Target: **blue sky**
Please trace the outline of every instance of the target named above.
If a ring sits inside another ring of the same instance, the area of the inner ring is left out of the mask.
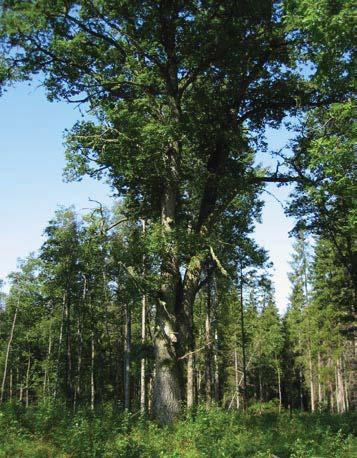
[[[64,157],[63,134],[65,128],[70,128],[81,115],[74,106],[63,103],[51,103],[47,101],[42,88],[33,85],[21,84],[8,90],[0,99],[0,203],[1,220],[0,231],[0,279],[5,279],[6,275],[16,269],[17,259],[25,256],[39,248],[43,240],[42,234],[45,227],[59,205],[67,206],[74,204],[78,210],[93,206],[87,199],[92,198],[110,206],[113,201],[109,187],[92,179],[85,179],[78,183],[63,183],[62,174],[65,163]],[[285,309],[290,286],[287,277],[292,240],[287,236],[294,223],[284,215],[281,205],[268,194],[264,192],[266,204],[263,213],[263,223],[257,226],[255,237],[258,242],[267,249],[274,264],[273,279],[275,283],[277,304],[281,310]],[[286,143],[288,136],[284,130],[275,131],[269,130],[268,136],[270,148],[279,149]],[[288,188],[277,188],[273,185],[269,185],[268,190],[276,195],[281,201],[288,196]]]

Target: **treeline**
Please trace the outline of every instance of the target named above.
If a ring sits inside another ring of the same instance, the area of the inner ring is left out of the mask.
[[[19,270],[10,275],[11,288],[8,295],[3,295],[0,319],[0,348],[1,402],[18,401],[26,406],[52,401],[63,403],[74,409],[87,404],[93,409],[100,404],[109,402],[123,408],[151,414],[153,398],[153,379],[155,374],[154,340],[157,326],[156,295],[159,273],[155,258],[150,248],[156,237],[148,222],[130,220],[122,216],[123,207],[118,205],[111,214],[100,206],[81,218],[72,208],[58,210],[45,231],[45,240],[40,250],[21,262]],[[179,364],[192,364],[194,386],[186,390],[194,394],[193,404],[219,405],[231,409],[243,409],[252,404],[274,403],[278,409],[328,410],[341,413],[353,408],[356,394],[356,383],[353,370],[353,341],[351,337],[351,305],[353,301],[352,285],[330,242],[321,238],[317,240],[313,251],[304,233],[300,231],[296,240],[290,277],[292,289],[288,311],[281,317],[274,302],[274,291],[269,278],[265,257],[261,251],[255,265],[241,264],[235,279],[221,266],[211,270],[209,265],[195,304],[193,320],[193,349],[180,357]],[[191,382],[187,375],[183,386]]]

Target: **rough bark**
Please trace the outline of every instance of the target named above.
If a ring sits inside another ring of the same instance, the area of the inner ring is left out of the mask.
[[[182,398],[182,370],[178,359],[179,355],[178,349],[180,344],[179,339],[184,338],[179,333],[179,317],[182,313],[182,297],[180,293],[182,286],[182,281],[180,275],[177,248],[174,243],[167,242],[161,269],[161,286],[157,305],[155,341],[155,366],[156,370],[153,393],[153,414],[160,424],[169,424],[179,415]],[[167,173],[167,178],[162,196],[161,211],[161,223],[164,235],[169,240],[175,225],[178,194],[178,167],[179,157],[178,145],[170,147],[165,153],[164,157]]]

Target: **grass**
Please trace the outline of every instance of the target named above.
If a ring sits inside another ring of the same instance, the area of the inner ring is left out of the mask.
[[[161,428],[151,421],[123,412],[117,412],[108,406],[94,413],[82,409],[75,414],[51,405],[26,408],[15,404],[7,404],[0,409],[0,458],[16,457],[47,458],[88,458],[95,457],[112,458],[117,457],[134,458],[138,457],[149,458],[194,458],[198,457],[217,458],[250,458],[357,458],[357,414],[335,415],[324,413],[313,414],[284,412],[280,414],[271,409],[267,409],[260,414],[255,411],[245,414],[213,408],[208,412],[204,409],[199,409],[195,417],[182,420],[170,428]]]

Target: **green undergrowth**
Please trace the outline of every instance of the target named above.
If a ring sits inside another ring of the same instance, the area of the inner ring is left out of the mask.
[[[172,427],[161,428],[153,422],[124,412],[118,412],[107,406],[93,413],[85,409],[79,410],[74,414],[58,406],[39,406],[26,409],[19,405],[7,404],[0,409],[0,457],[63,458],[120,457],[175,458],[218,457],[250,458],[357,458],[357,414],[335,415],[324,413],[317,414],[278,412],[257,409],[245,414],[213,408],[208,412],[204,409],[199,409],[195,416],[179,422]]]

